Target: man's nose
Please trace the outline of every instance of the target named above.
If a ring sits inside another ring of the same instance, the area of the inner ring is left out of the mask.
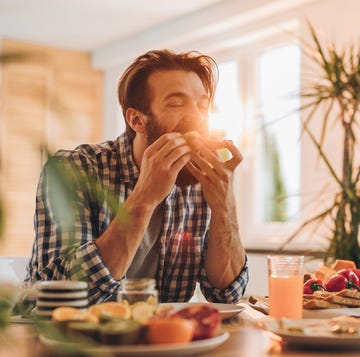
[[[184,132],[183,133],[196,130],[200,133],[206,134],[208,131],[208,117],[203,115],[197,115],[191,114],[189,115],[184,115],[183,119],[179,125],[181,128],[181,132]]]

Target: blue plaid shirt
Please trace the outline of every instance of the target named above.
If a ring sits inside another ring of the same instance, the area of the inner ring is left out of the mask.
[[[131,146],[127,136],[124,132],[116,141],[110,141],[97,145],[82,145],[71,151],[60,150],[54,156],[65,167],[77,168],[81,178],[75,178],[70,185],[73,189],[73,198],[71,202],[75,204],[76,210],[64,209],[67,197],[59,188],[56,194],[58,175],[51,174],[48,162],[44,167],[39,181],[36,200],[36,209],[34,222],[36,235],[25,281],[34,282],[38,280],[84,280],[88,282],[90,303],[100,302],[109,299],[116,294],[120,286],[120,282],[115,280],[103,263],[95,242],[98,237],[103,234],[116,214],[116,210],[109,203],[110,197],[115,197],[118,204],[123,203],[131,193],[137,181],[139,171],[133,160]],[[188,301],[195,292],[196,281],[200,282],[201,290],[208,301],[232,303],[236,302],[243,296],[248,280],[247,263],[240,274],[229,287],[221,290],[214,287],[207,278],[204,263],[207,247],[208,232],[211,216],[210,210],[202,194],[200,184],[182,189],[175,186],[165,200],[162,220],[159,237],[159,264],[157,274],[157,284],[160,302],[177,302]],[[94,187],[102,187],[100,193]]]

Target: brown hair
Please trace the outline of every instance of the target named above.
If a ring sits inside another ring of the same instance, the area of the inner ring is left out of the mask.
[[[118,84],[118,98],[125,118],[127,109],[132,108],[136,109],[146,114],[150,112],[150,95],[147,84],[148,77],[154,72],[164,70],[183,70],[196,73],[201,80],[212,101],[213,99],[218,78],[218,70],[216,62],[209,56],[193,51],[178,54],[165,49],[163,50],[156,50],[150,51],[136,58],[132,64],[127,68],[121,77]],[[131,140],[135,137],[135,133],[126,121],[126,130]]]

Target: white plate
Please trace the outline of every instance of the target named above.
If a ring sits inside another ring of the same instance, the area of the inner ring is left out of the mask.
[[[88,296],[88,291],[86,290],[82,290],[84,291],[64,292],[60,291],[56,292],[40,291],[37,294],[37,298],[45,298],[50,299],[48,298],[65,299],[70,299],[87,298]]]
[[[267,330],[276,336],[281,338],[285,342],[292,345],[317,348],[323,348],[360,349],[360,333],[352,334],[342,334],[330,332],[331,326],[339,323],[334,321],[331,323],[332,319],[306,319],[300,320],[282,319],[283,323],[283,328],[279,328],[278,322],[269,320],[264,322],[267,326]],[[356,325],[352,324],[346,326],[352,326],[357,329],[359,329],[359,321]],[[303,331],[296,331],[297,327],[301,327]],[[289,327],[292,327],[296,329],[288,331]]]
[[[308,309],[304,309],[303,312],[303,318],[309,319],[317,318],[322,319],[331,318],[344,315],[351,316],[360,317],[360,307],[348,308],[344,307],[346,308],[318,309],[313,309],[315,310]]]
[[[283,341],[289,344],[307,347],[324,348],[337,348],[356,349],[360,349],[360,336],[339,336],[335,335],[327,336],[318,336],[304,335],[297,333],[286,333],[276,332],[275,334],[281,337]]]
[[[42,310],[41,308],[37,307],[34,310],[35,317],[36,316],[46,317],[50,317],[52,316],[52,312],[56,307],[48,309],[46,309]],[[76,307],[80,310],[85,311],[87,310],[87,307]]]
[[[80,307],[84,308],[88,307],[88,299],[82,299],[78,300],[74,300],[54,301],[49,301],[37,300],[36,304],[38,308],[45,307],[50,307],[56,308],[61,306],[62,307]]]
[[[88,285],[86,282],[82,281],[59,280],[55,280],[49,281],[51,280],[47,281],[39,281],[35,284],[37,289],[38,290],[42,291],[55,290],[67,290],[71,291],[86,290],[88,289]]]
[[[209,303],[205,302],[203,303],[197,302],[191,303],[161,303],[160,306],[170,306],[174,307],[175,311],[186,307],[197,305],[209,304],[214,307],[218,309],[222,320],[227,319],[233,317],[243,310],[244,310],[244,307],[233,304],[217,303]]]
[[[22,315],[14,315],[10,317],[10,322],[13,323],[29,324],[33,324],[34,323],[33,319],[21,316]]]
[[[145,356],[149,357],[151,356],[155,357],[162,356],[183,356],[192,355],[198,353],[204,353],[215,348],[225,342],[229,336],[229,332],[224,332],[215,337],[207,339],[195,341],[185,344],[172,344],[150,345],[130,345],[116,346],[104,345],[97,347],[86,348],[86,350],[95,354],[98,353],[113,353],[119,356]],[[62,347],[66,348],[79,347],[79,345],[52,340],[40,335],[40,339],[45,345],[58,348]]]

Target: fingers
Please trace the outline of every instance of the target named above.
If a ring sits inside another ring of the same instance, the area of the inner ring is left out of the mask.
[[[228,161],[223,162],[216,153],[208,149],[208,146],[202,145],[203,146],[197,145],[197,151],[193,155],[193,159],[197,159],[196,164],[200,165],[200,158],[209,166],[216,169],[220,169],[224,166],[228,169],[233,171],[239,164],[243,159],[239,149],[235,146],[231,140],[226,140],[220,142],[212,141],[213,147],[217,149],[228,149],[232,155],[231,159],[227,160]],[[206,166],[200,166],[205,171]]]
[[[194,164],[192,161],[189,161],[186,165],[186,167],[193,176],[201,183],[203,183],[203,181],[206,177],[206,174],[196,166]]]
[[[165,165],[168,169],[178,171],[190,160],[191,156],[191,149],[181,134],[173,132],[175,133],[168,133],[163,135],[147,148],[144,154],[148,160],[153,161],[155,165],[162,164],[160,165]]]
[[[181,134],[174,132],[170,132],[172,133],[167,133],[161,136],[153,143],[147,148],[147,151],[151,154],[158,151],[162,148],[167,144],[172,142],[172,140],[174,140],[178,138],[183,141],[184,144],[186,142],[181,138],[182,136]]]
[[[225,162],[226,167],[231,170],[233,170],[240,164],[243,159],[243,158],[239,150],[233,143],[231,140],[225,140],[224,142],[225,146],[230,152],[232,154],[232,158],[229,160]]]

